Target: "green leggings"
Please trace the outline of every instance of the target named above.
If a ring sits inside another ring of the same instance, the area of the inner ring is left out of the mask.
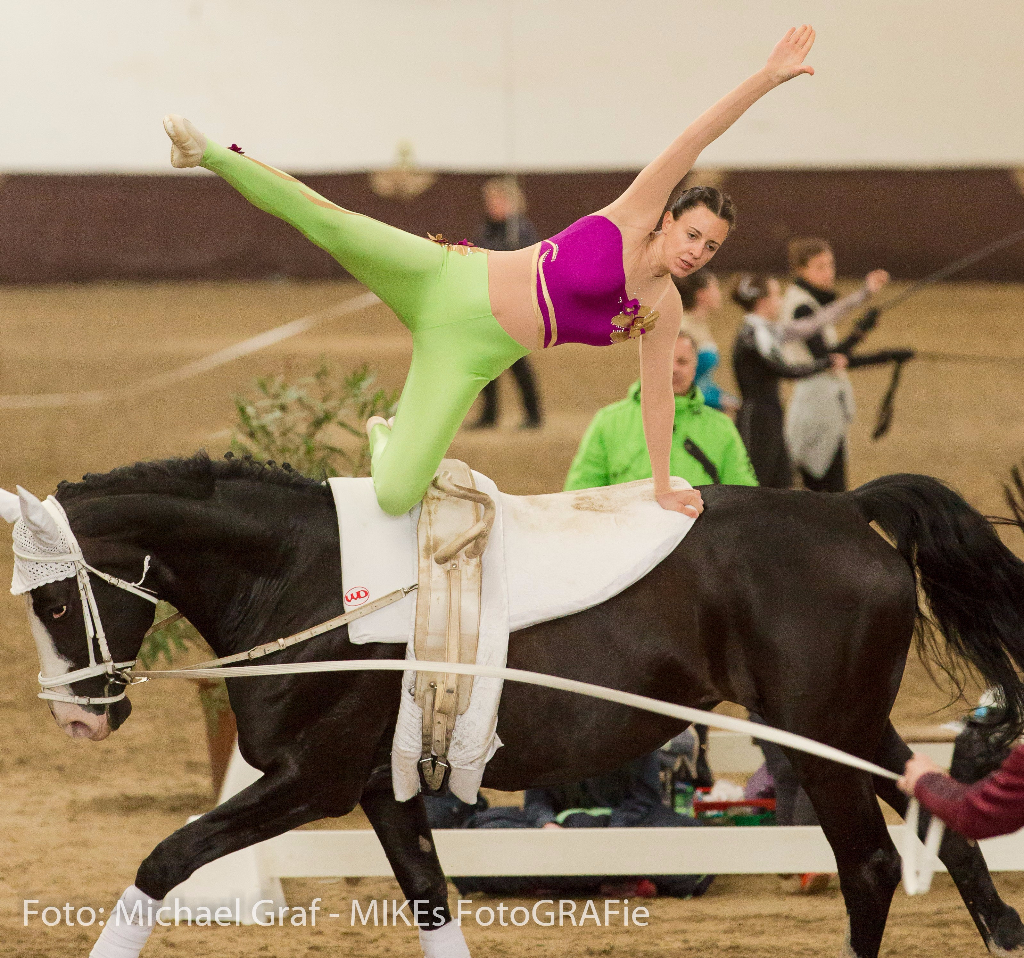
[[[392,429],[377,424],[371,432],[371,469],[378,503],[389,515],[402,515],[421,500],[458,429],[483,386],[529,352],[501,327],[490,311],[486,252],[465,247],[447,247],[334,205],[293,178],[256,160],[209,142],[201,164],[222,177],[257,207],[286,221],[327,252],[394,311],[413,335],[412,361]]]

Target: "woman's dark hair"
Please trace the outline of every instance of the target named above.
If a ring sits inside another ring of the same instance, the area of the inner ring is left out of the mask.
[[[714,274],[705,267],[684,277],[672,276],[672,280],[680,295],[684,311],[689,312],[695,308],[698,293],[707,288],[714,281]]]
[[[731,230],[735,226],[736,216],[735,205],[730,197],[717,188],[708,186],[696,186],[685,190],[677,196],[667,209],[675,221],[685,210],[700,206],[704,206],[711,212],[727,222]]]
[[[797,237],[789,240],[787,247],[787,257],[790,271],[795,272],[805,267],[812,258],[824,252],[833,252],[831,245],[826,240],[815,237]]]
[[[754,274],[747,273],[739,276],[731,294],[733,300],[745,310],[750,311],[758,301],[769,295],[769,275],[760,273]]]

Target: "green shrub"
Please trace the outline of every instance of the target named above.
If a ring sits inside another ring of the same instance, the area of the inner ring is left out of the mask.
[[[231,451],[259,460],[286,463],[304,475],[322,479],[337,475],[360,476],[369,475],[370,455],[364,422],[372,416],[391,417],[397,402],[397,395],[375,387],[375,375],[365,366],[337,378],[326,364],[322,364],[313,375],[292,383],[283,376],[261,377],[255,382],[258,394],[255,400],[236,396],[235,403],[238,419],[231,440]]]
[[[375,374],[365,365],[349,373],[338,376],[323,362],[312,376],[291,382],[283,375],[256,379],[256,399],[235,396],[237,419],[232,431],[231,450],[238,455],[284,464],[317,480],[339,475],[360,476],[369,474],[370,455],[364,422],[373,415],[391,417],[397,402],[397,395],[375,387]],[[146,670],[161,662],[171,665],[191,649],[209,650],[203,639],[187,620],[181,619],[145,638],[137,659]],[[163,602],[157,609],[157,622],[175,613],[175,609]]]
[[[174,665],[178,658],[192,648],[208,648],[199,634],[189,622],[182,618],[147,636],[144,640],[138,654],[138,660],[143,669],[150,670],[162,662],[168,666]],[[156,605],[155,620],[158,623],[176,614],[174,607],[164,601]]]

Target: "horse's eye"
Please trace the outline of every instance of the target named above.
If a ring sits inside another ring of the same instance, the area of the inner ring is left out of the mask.
[[[61,607],[59,611],[52,612],[52,619],[59,619],[65,614],[67,610],[67,605]]]

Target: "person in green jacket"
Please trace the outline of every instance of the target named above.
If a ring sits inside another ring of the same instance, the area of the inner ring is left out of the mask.
[[[755,486],[757,481],[739,433],[727,415],[706,405],[700,389],[693,384],[697,363],[697,348],[691,336],[683,331],[676,340],[673,371],[673,388],[676,406],[670,461],[670,474],[687,480],[694,486],[718,483]],[[630,388],[626,398],[599,410],[584,435],[567,476],[564,488],[568,491],[616,484],[653,477],[643,431],[640,382],[636,382]]]

